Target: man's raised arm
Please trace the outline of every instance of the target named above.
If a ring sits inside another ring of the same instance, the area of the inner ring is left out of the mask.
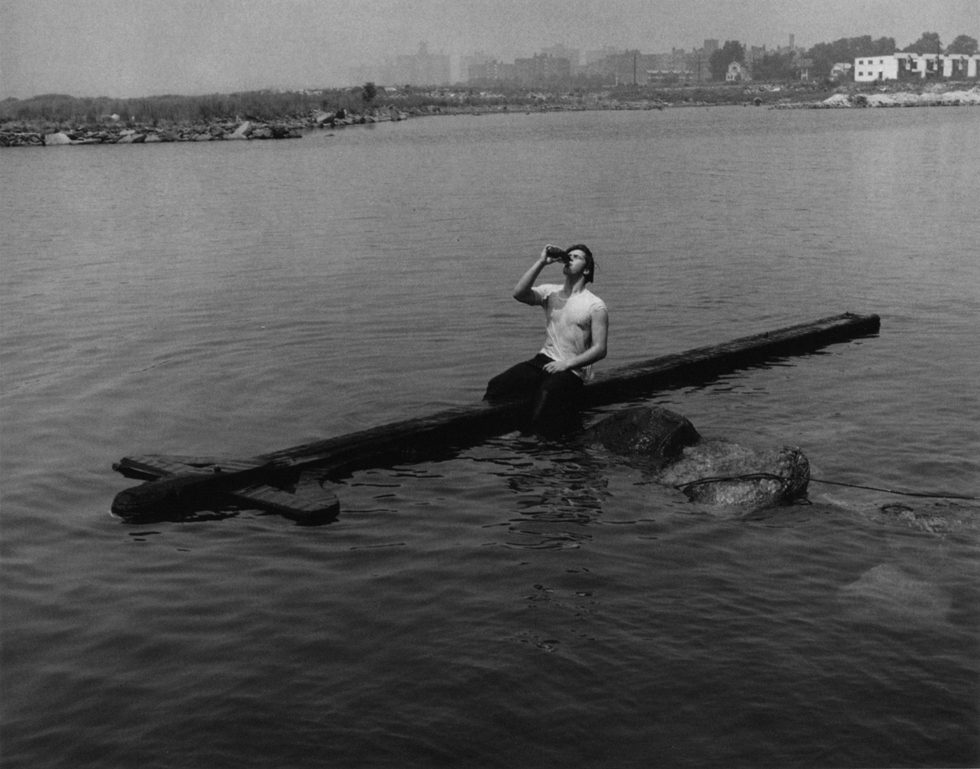
[[[539,258],[534,263],[520,279],[515,286],[513,293],[513,297],[517,300],[523,303],[533,305],[537,304],[537,298],[532,289],[534,282],[544,267],[559,260],[548,255],[548,244],[542,251]]]

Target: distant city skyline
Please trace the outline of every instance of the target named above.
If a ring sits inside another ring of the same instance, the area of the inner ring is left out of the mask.
[[[688,48],[674,46],[664,52],[605,45],[601,48],[579,49],[560,43],[508,59],[492,51],[482,50],[462,55],[450,63],[452,57],[429,49],[427,41],[420,42],[416,52],[386,56],[384,60],[354,67],[349,71],[351,84],[362,84],[368,81],[386,85],[414,84],[438,85],[446,83],[465,83],[472,78],[467,68],[474,62],[492,61],[506,66],[529,58],[543,56],[568,59],[571,69],[568,75],[573,75],[585,65],[608,57],[626,54],[637,50],[644,58],[652,55],[670,57],[675,53],[690,54],[707,49],[707,54],[722,46],[725,39],[709,39]],[[804,47],[796,45],[794,34],[790,34],[784,44],[758,46],[746,42],[744,46],[747,54],[751,51],[762,50],[769,52],[792,49],[800,50]],[[446,75],[442,78],[433,74],[444,71]],[[419,68],[433,76],[420,75]]]
[[[62,93],[78,96],[138,97],[168,93],[191,94],[272,88],[297,89],[353,85],[351,72],[416,52],[423,42],[431,53],[451,57],[453,80],[465,80],[461,60],[480,51],[510,62],[559,45],[585,52],[606,47],[654,54],[701,47],[705,39],[737,40],[746,46],[784,47],[794,35],[795,45],[806,48],[845,37],[893,37],[900,48],[913,42],[925,31],[938,32],[946,45],[960,33],[980,38],[980,4],[975,0],[936,0],[914,4],[897,0],[826,0],[818,5],[800,0],[747,0],[735,4],[697,0],[463,0],[417,0],[409,5],[395,0],[172,0],[163,4],[129,0],[0,0],[0,98]]]

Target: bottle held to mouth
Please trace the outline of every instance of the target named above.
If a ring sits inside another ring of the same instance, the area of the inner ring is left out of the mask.
[[[570,263],[570,256],[565,250],[555,246],[547,246],[546,251],[547,256],[555,260],[560,261],[566,264]]]

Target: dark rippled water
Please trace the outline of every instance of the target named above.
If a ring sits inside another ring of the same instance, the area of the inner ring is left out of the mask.
[[[974,766],[978,764],[978,501],[980,493],[980,380],[976,109],[822,112],[721,109],[439,118],[279,142],[5,150],[2,168],[2,760],[4,767],[749,766]],[[361,472],[336,487],[343,508],[336,523],[310,528],[252,511],[179,523],[129,526],[108,515],[111,497],[131,483],[111,472],[112,461],[141,452],[247,456],[478,400],[488,377],[541,344],[540,317],[509,299],[509,289],[545,241],[591,243],[598,257],[597,291],[611,308],[611,366],[847,311],[880,313],[882,334],[650,398],[687,415],[703,433],[759,446],[800,445],[819,479],[947,496],[920,497],[812,483],[809,503],[747,516],[690,504],[636,467],[599,452],[506,434],[439,460]]]

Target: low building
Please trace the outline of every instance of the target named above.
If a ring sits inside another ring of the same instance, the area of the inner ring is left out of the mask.
[[[746,82],[750,80],[749,72],[746,66],[737,61],[732,61],[729,65],[725,75],[726,82]]]
[[[809,82],[811,78],[811,70],[814,66],[814,62],[812,58],[801,56],[797,57],[798,69],[798,76],[801,82]]]
[[[695,73],[684,67],[683,69],[672,69],[646,70],[647,85],[668,85],[689,84],[695,82]]]
[[[952,54],[921,54],[900,52],[890,55],[856,58],[853,69],[855,82],[877,82],[895,80],[924,79],[977,79],[980,62],[980,55]]]
[[[855,59],[853,69],[855,82],[871,82],[898,79],[898,58],[894,55],[859,58]]]
[[[850,80],[854,69],[853,63],[849,62],[836,62],[832,67],[829,74],[830,78],[837,81]]]
[[[946,54],[943,58],[943,77],[956,80],[963,79],[980,79],[980,54],[966,55],[968,54]]]

